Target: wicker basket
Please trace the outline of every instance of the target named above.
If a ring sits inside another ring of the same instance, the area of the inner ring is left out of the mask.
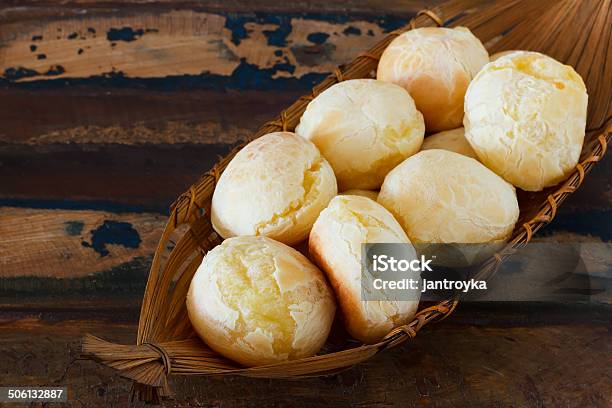
[[[153,260],[141,311],[136,345],[117,345],[89,335],[84,338],[83,351],[85,355],[118,370],[122,376],[134,380],[134,391],[144,400],[155,402],[170,392],[167,380],[168,375],[238,375],[269,378],[292,378],[330,374],[363,361],[414,336],[425,324],[445,318],[457,307],[457,299],[450,299],[420,310],[413,321],[392,331],[379,344],[363,345],[347,340],[330,340],[321,355],[288,362],[250,368],[243,368],[213,352],[195,334],[187,317],[185,298],[191,280],[205,253],[221,242],[212,228],[208,211],[215,184],[220,174],[244,143],[222,159],[173,204],[170,218],[164,230]],[[510,1],[454,0],[433,9],[419,12],[406,29],[393,32],[370,50],[361,54],[351,63],[341,68],[281,113],[279,117],[265,124],[250,140],[273,131],[293,129],[310,100],[331,85],[347,79],[371,77],[382,52],[392,39],[407,29],[432,25],[467,26],[480,38],[491,53],[509,49],[523,49],[540,51],[575,67],[585,80],[589,94],[589,112],[586,138],[580,162],[571,176],[562,184],[538,193],[519,192],[521,215],[511,239],[505,248],[480,266],[477,278],[486,278],[496,270],[500,263],[516,249],[530,241],[534,233],[554,218],[559,205],[580,186],[593,165],[603,157],[610,135],[610,116],[611,108],[609,87],[612,73],[606,55],[611,42],[610,3],[606,0],[577,1],[520,0]],[[177,244],[169,251],[168,246],[170,237],[179,235]]]

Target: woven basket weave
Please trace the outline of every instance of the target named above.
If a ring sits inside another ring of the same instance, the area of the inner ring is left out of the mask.
[[[212,351],[195,334],[187,316],[185,298],[192,277],[206,252],[221,242],[211,226],[209,211],[214,187],[221,173],[235,154],[249,141],[268,133],[280,130],[293,130],[310,100],[333,84],[348,79],[372,77],[381,53],[393,38],[409,29],[433,25],[468,26],[492,53],[503,50],[518,49],[540,51],[576,68],[585,80],[589,94],[587,134],[580,161],[575,170],[565,182],[539,193],[519,192],[520,218],[508,244],[479,268],[476,279],[484,279],[494,273],[500,263],[517,248],[528,243],[539,229],[554,218],[559,205],[581,185],[591,168],[603,157],[610,137],[612,108],[609,87],[612,82],[612,72],[607,55],[611,41],[611,9],[609,0],[578,1],[520,0],[508,1],[454,0],[432,9],[419,12],[407,28],[390,33],[385,39],[344,67],[338,68],[309,94],[301,97],[274,120],[267,123],[247,141],[231,151],[173,204],[171,214],[154,256],[142,306],[136,345],[117,345],[89,335],[83,341],[83,354],[117,370],[123,376],[134,380],[134,391],[142,399],[155,402],[170,392],[167,379],[169,375],[237,375],[271,378],[293,378],[330,374],[370,358],[389,347],[393,347],[414,336],[424,325],[447,317],[459,303],[453,298],[420,310],[413,321],[390,332],[380,343],[364,346],[350,341],[330,341],[319,356],[258,367],[244,368]],[[179,240],[172,249],[167,249],[171,238]]]

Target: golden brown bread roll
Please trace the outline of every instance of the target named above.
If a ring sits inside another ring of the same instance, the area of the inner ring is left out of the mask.
[[[317,219],[310,234],[309,245],[311,256],[325,272],[333,287],[340,305],[347,330],[353,337],[367,343],[374,343],[380,340],[394,328],[410,321],[414,316],[418,306],[419,292],[414,300],[361,301],[361,247],[363,243],[411,243],[399,224],[389,212],[379,204],[369,198],[349,195],[335,197]],[[383,297],[387,299],[394,297]]]
[[[422,146],[421,150],[440,149],[446,150],[461,154],[469,158],[477,159],[477,156],[465,136],[463,127],[455,129],[441,132],[426,137]]]
[[[410,94],[400,86],[371,79],[355,79],[341,82],[327,89],[310,102],[296,129],[297,134],[313,142],[332,166],[338,182],[339,189],[379,189],[386,174],[407,157],[417,152],[422,144],[425,129],[422,115],[417,110]]]
[[[572,172],[578,162],[585,135],[588,96],[583,80],[572,68],[540,53],[520,51],[505,55],[486,65],[469,86],[465,100],[465,117],[464,122],[467,138],[482,163],[509,182],[527,191],[538,191],[561,182]]]
[[[371,190],[351,189],[352,190],[347,190],[340,193],[340,195],[354,195],[366,197],[376,201],[378,196],[378,191]]]
[[[196,332],[212,349],[225,356],[246,366],[262,365],[314,355],[322,347],[329,333],[335,312],[335,303],[330,289],[321,271],[296,250],[266,237],[245,236],[226,239],[223,243],[207,253],[192,280],[186,300],[189,317]]]
[[[447,260],[439,256],[433,263],[451,266],[465,266],[479,261],[497,246],[485,247],[476,244],[497,243],[505,241],[511,234],[519,215],[519,209],[515,188],[477,161],[454,152],[434,149],[422,151],[407,159],[388,174],[377,200],[395,216],[412,242],[419,251],[428,253],[430,246],[434,256],[436,250],[449,250],[450,248],[432,244],[458,244],[458,249],[465,259]]]
[[[395,38],[383,52],[377,70],[377,79],[397,84],[407,89],[414,100],[417,108],[424,116],[426,127],[429,132],[436,132],[461,127],[463,116],[463,102],[468,83],[489,60],[488,53],[480,41],[466,27],[448,28],[427,27],[408,31]]]
[[[212,200],[211,220],[214,228],[224,238],[245,235],[260,235],[267,236],[290,245],[306,239],[313,224],[320,212],[337,193],[336,181],[331,167],[312,143],[290,132],[277,132],[265,135],[251,142],[236,154],[222,174],[215,189]]]
[[[516,52],[516,50],[504,50],[506,51],[501,51],[494,54],[490,55],[490,60],[491,62],[496,60],[503,56],[507,55],[511,53]]]

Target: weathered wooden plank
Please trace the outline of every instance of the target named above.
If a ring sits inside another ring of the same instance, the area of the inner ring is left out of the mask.
[[[333,12],[374,13],[388,12],[396,14],[413,13],[419,10],[441,4],[445,0],[387,0],[383,2],[371,0],[345,0],[341,2],[331,2],[324,0],[315,0],[286,2],[282,3],[275,0],[202,0],[198,1],[180,0],[130,0],[118,2],[114,0],[62,0],[60,10],[57,1],[51,0],[6,0],[2,2],[8,6],[21,6],[6,10],[5,16],[10,13],[25,18],[33,12],[41,9],[54,16],[61,12],[65,14],[71,11],[76,12],[85,8],[94,10],[114,8],[121,6],[128,8],[145,7],[149,9],[191,9],[211,11],[240,12],[254,11],[263,12],[319,12],[324,11]]]
[[[488,278],[486,291],[475,290],[462,296],[462,302],[510,301],[521,302],[599,302],[612,304],[612,245],[609,240],[605,241],[600,237],[559,230],[559,225],[555,225],[546,233],[535,237],[527,246],[521,248],[503,263],[492,277]],[[443,275],[449,279],[461,279],[461,272],[448,271]],[[588,225],[596,225],[594,221]]]
[[[155,131],[155,124],[144,121],[134,126],[88,126],[57,130],[31,137],[27,144],[0,144],[0,205],[43,208],[93,209],[116,212],[135,211],[150,211],[166,213],[170,204],[216,162],[218,156],[226,153],[232,144],[208,144],[203,138],[195,144],[181,142],[194,136],[234,142],[249,134],[250,130],[237,127],[226,133],[223,129],[233,127],[230,121],[215,127],[198,122],[161,126],[160,131]],[[584,234],[591,233],[609,240],[612,187],[609,177],[612,171],[612,161],[605,160],[598,164],[585,180],[580,189],[566,200],[552,226]],[[160,138],[177,143],[149,144]],[[111,145],[103,143],[105,136],[114,141]]]
[[[310,86],[339,65],[350,61],[356,55],[379,41],[384,34],[409,23],[406,15],[351,15],[335,13],[211,13],[183,10],[155,13],[142,11],[136,15],[120,11],[110,16],[103,13],[64,19],[7,23],[0,28],[0,71],[6,81],[13,82],[64,78],[115,77],[153,78],[188,75],[204,77],[211,87],[227,78],[239,86],[249,74],[254,76],[251,86],[268,86],[277,79],[291,78]]]
[[[426,328],[415,338],[394,349],[385,351],[372,360],[337,375],[296,381],[265,380],[234,377],[212,378],[174,378],[172,382],[176,400],[166,402],[163,406],[241,406],[264,405],[306,407],[318,405],[357,406],[453,407],[458,406],[577,406],[606,407],[610,405],[609,361],[602,357],[612,353],[610,308],[585,305],[492,304],[476,308],[462,304],[449,319]],[[52,314],[45,313],[45,306],[33,308],[7,309],[0,312],[0,353],[3,363],[0,369],[0,385],[66,385],[74,406],[129,406],[129,382],[119,377],[111,370],[90,361],[75,360],[80,351],[80,338],[86,332],[129,345],[135,340],[137,308],[79,308],[59,310],[56,306]]]
[[[27,298],[29,302],[34,299],[52,299],[62,304],[72,301],[93,300],[97,301],[119,298],[123,299],[132,297],[141,299],[143,295],[149,273],[152,257],[137,257],[127,262],[111,266],[104,271],[76,278],[36,277],[27,276],[23,277],[0,278],[0,299],[9,304],[18,303]],[[45,270],[45,266],[36,266],[36,269]],[[70,267],[70,262],[66,262],[66,266]]]
[[[141,196],[147,209],[162,199],[164,207],[209,167],[209,160],[196,171],[168,169],[161,158],[154,167],[141,163],[122,163],[109,169],[102,159],[102,153],[86,151],[89,147],[58,147],[53,144],[72,143],[109,143],[128,144],[153,143],[217,143],[230,144],[242,138],[278,111],[324,72],[299,71],[310,69],[308,61],[289,61],[284,68],[272,69],[267,56],[272,48],[275,54],[291,53],[297,58],[300,41],[305,40],[315,55],[330,44],[339,49],[351,49],[353,39],[363,50],[363,37],[374,37],[353,25],[339,32],[339,25],[358,23],[377,24],[382,32],[399,24],[400,20],[385,16],[290,12],[273,14],[257,13],[225,13],[183,9],[175,12],[163,7],[151,11],[126,9],[109,16],[108,10],[96,8],[84,18],[58,16],[49,19],[21,21],[17,18],[0,27],[0,38],[4,38],[0,52],[4,62],[19,61],[19,56],[29,56],[47,42],[62,52],[75,41],[104,41],[131,47],[114,56],[112,44],[98,56],[105,63],[126,63],[128,74],[99,75],[94,72],[74,71],[77,78],[65,81],[36,81],[36,90],[28,90],[31,84],[20,82],[31,78],[11,78],[0,96],[11,103],[0,114],[0,141],[50,145],[35,154],[41,153],[40,161],[17,146],[2,147],[2,165],[0,179],[6,187],[4,196],[11,199],[32,199],[28,185],[41,192],[42,199],[56,200],[59,195],[106,201],[124,200],[134,205]],[[231,56],[181,50],[177,56],[171,52],[185,42],[207,43],[206,37],[216,35],[223,38],[210,41],[244,48],[245,56],[237,63]],[[587,183],[587,194],[582,201],[593,208],[609,204],[610,186],[606,172],[600,172],[601,178]],[[100,174],[120,174],[113,169],[131,170],[128,180],[138,180],[134,189],[121,186],[107,194],[96,191],[101,176],[93,168],[101,163]],[[188,62],[194,59],[196,67],[200,62],[216,66],[204,74],[193,73]],[[54,192],[37,181],[40,171],[50,172]],[[125,161],[125,154],[120,148],[109,147],[109,157]],[[169,65],[179,67],[180,72],[150,71]],[[284,90],[270,93],[243,90],[257,87]],[[341,59],[333,53],[321,57],[334,65]],[[148,172],[160,172],[158,177],[140,177],[143,167]],[[14,46],[19,41],[31,42],[31,46]],[[239,93],[226,93],[227,88],[239,88]],[[37,30],[45,34],[42,39],[32,33]],[[24,166],[37,161],[41,167]],[[53,66],[61,65],[63,53]],[[200,89],[182,92],[182,87]],[[78,167],[79,173],[75,181],[72,177]],[[187,181],[177,183],[171,176]],[[319,61],[314,61],[316,68],[323,66]],[[149,37],[152,43],[140,43]],[[207,91],[211,86],[220,92]],[[65,184],[78,185],[74,190]],[[202,62],[196,59],[205,54]],[[73,76],[65,71],[60,75]],[[64,88],[65,83],[76,85]],[[294,90],[286,94],[286,87]],[[18,26],[25,30],[12,30]],[[104,90],[110,85],[112,92]],[[160,150],[169,151],[164,145]]]
[[[107,270],[114,266],[131,261],[136,258],[150,256],[154,251],[166,221],[166,216],[154,214],[113,214],[104,212],[88,211],[49,210],[42,211],[27,209],[0,207],[0,276],[4,278],[17,277],[35,277],[78,278]]]
[[[192,89],[188,91],[158,91],[139,89],[115,89],[111,93],[98,85],[85,88],[44,89],[40,90],[0,89],[0,101],[6,101],[0,110],[0,141],[9,144],[22,143],[30,145],[77,143],[126,144],[131,145],[154,144],[232,144],[242,140],[302,94],[302,91],[217,91]],[[30,149],[23,145],[22,150]]]
[[[0,298],[12,298],[24,296],[30,299],[57,297],[77,299],[140,296],[144,290],[152,257],[166,220],[164,215],[145,213],[114,213],[91,210],[59,210],[0,207]],[[612,239],[612,213],[583,213],[576,215],[562,215],[534,242],[549,243],[550,247],[536,246],[525,249],[512,257],[509,261],[489,283],[492,291],[476,297],[476,301],[517,299],[528,300],[583,300],[612,303],[612,277],[609,270],[612,260],[608,242]]]
[[[132,213],[115,214],[100,211],[40,210],[0,207],[0,296],[9,298],[16,296],[76,298],[130,296],[140,296],[144,289],[152,256],[166,221],[166,217],[158,214]]]
[[[33,199],[47,201],[50,207],[66,208],[61,202],[66,202],[67,208],[79,208],[80,201],[92,203],[91,207],[85,205],[80,208],[92,208],[126,211],[149,211],[166,212],[169,205],[208,169],[214,164],[219,154],[224,154],[229,149],[229,145],[152,145],[148,146],[98,145],[54,145],[24,149],[19,146],[6,146],[0,153],[0,182],[3,205],[16,206],[40,206],[35,203],[27,204]],[[113,208],[113,203],[129,206]]]
[[[116,213],[128,211],[154,211],[163,213],[172,201],[212,165],[216,157],[277,112],[297,96],[310,80],[302,81],[298,71],[290,72],[291,78],[278,76],[265,65],[250,64],[247,70],[235,68],[229,74],[221,68],[213,73],[145,77],[164,73],[145,71],[158,65],[152,59],[142,72],[134,71],[139,78],[124,75],[88,76],[67,83],[80,86],[64,87],[64,82],[40,81],[30,90],[31,83],[9,82],[0,92],[0,100],[11,101],[0,113],[0,141],[5,142],[0,148],[0,204],[25,207],[109,210]],[[33,30],[47,30],[43,39],[30,40],[41,46],[46,40],[62,49],[74,41],[104,40],[104,33],[88,27],[82,40],[78,30],[67,33],[60,26],[83,28],[85,23],[97,21],[116,42],[132,46],[150,35],[156,36],[144,51],[159,50],[159,44],[173,48],[176,39],[220,35],[237,47],[244,42],[250,44],[242,51],[252,53],[253,49],[275,47],[295,54],[293,39],[303,27],[301,35],[320,49],[337,36],[333,30],[340,24],[359,22],[375,23],[384,31],[400,21],[384,17],[317,14],[291,11],[278,14],[231,13],[185,10],[174,12],[162,7],[154,11],[130,10],[110,15],[102,6],[85,19],[61,16],[39,21],[21,15],[7,21],[15,27],[21,23]],[[612,163],[608,160],[596,167],[580,191],[569,199],[548,231],[564,230],[585,234],[590,233],[609,241],[611,188],[608,176]],[[125,277],[125,270],[145,271],[148,257],[137,257],[129,261],[115,263],[106,272],[109,286],[115,284],[115,273]],[[30,291],[46,288],[67,289],[52,279],[47,281],[12,281],[6,288],[28,287]],[[140,70],[139,50],[130,48],[116,57],[119,62],[136,58],[133,66]],[[221,34],[202,27],[219,17],[226,19]],[[338,37],[342,44],[364,31],[346,28]],[[10,49],[19,38],[0,27],[0,35],[7,34],[3,50]],[[114,27],[115,22],[135,23],[139,21],[143,27],[150,23],[153,31],[132,26]],[[190,55],[160,54],[152,57],[182,60]],[[214,62],[227,57],[211,54],[207,58]],[[244,90],[258,87],[272,88],[272,91]],[[140,287],[140,275],[133,275],[136,287]],[[324,26],[324,31],[309,32],[311,28]],[[164,25],[163,34],[152,23]],[[75,285],[92,286],[79,280]],[[331,61],[335,55],[323,56]],[[194,88],[184,92],[182,86]],[[238,87],[239,92],[226,90]]]

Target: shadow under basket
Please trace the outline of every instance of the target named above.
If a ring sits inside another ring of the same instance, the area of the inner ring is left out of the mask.
[[[392,32],[380,42],[347,65],[336,69],[331,75],[265,125],[247,141],[230,152],[174,203],[153,260],[141,309],[136,345],[118,345],[87,334],[84,339],[83,354],[119,371],[121,375],[134,380],[133,395],[151,403],[170,395],[168,375],[237,375],[267,378],[296,378],[332,374],[359,363],[414,336],[426,324],[446,318],[458,304],[456,297],[420,309],[413,321],[390,332],[380,343],[365,346],[334,331],[321,353],[313,357],[258,367],[244,368],[212,351],[196,335],[187,316],[185,301],[190,282],[205,253],[221,242],[211,226],[209,211],[214,187],[221,173],[238,150],[249,141],[268,133],[281,130],[293,130],[309,102],[325,89],[343,80],[373,77],[381,53],[394,38],[403,32],[417,27],[434,26],[467,26],[483,42],[490,53],[515,49],[539,51],[575,68],[585,81],[589,95],[587,131],[581,158],[573,173],[561,184],[537,193],[519,192],[520,218],[508,244],[479,267],[476,279],[485,279],[495,272],[500,263],[517,248],[528,243],[539,229],[554,218],[559,205],[581,185],[594,164],[603,158],[610,136],[612,107],[609,87],[612,82],[611,60],[606,57],[611,40],[610,3],[606,0],[577,1],[539,0],[490,1],[476,0],[453,0],[432,9],[419,12],[406,28]],[[170,249],[171,235],[176,244]]]

